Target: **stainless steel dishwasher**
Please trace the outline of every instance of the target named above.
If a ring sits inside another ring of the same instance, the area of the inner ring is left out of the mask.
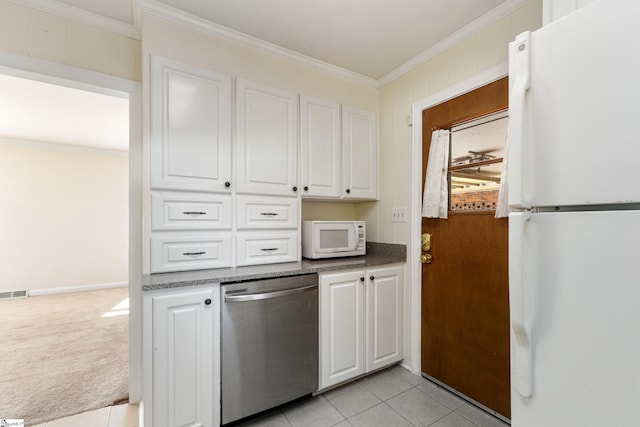
[[[318,387],[318,274],[313,274],[222,285],[221,354],[221,385],[222,423],[226,424],[271,408],[317,391]]]

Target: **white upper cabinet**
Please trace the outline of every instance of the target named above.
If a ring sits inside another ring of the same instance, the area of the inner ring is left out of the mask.
[[[152,55],[151,65],[151,189],[179,190],[230,193],[231,174],[231,78],[223,74],[191,66]]]
[[[340,104],[312,97],[301,95],[300,100],[300,158],[302,197],[335,198],[340,198],[342,190],[341,180],[342,170],[342,160],[340,134]]]
[[[368,200],[377,199],[378,195],[378,147],[375,122],[375,114],[350,107],[342,106],[342,135],[343,157],[343,184],[342,195],[344,199],[363,199]]]
[[[236,188],[236,193],[251,194],[293,196],[298,195],[297,178],[297,145],[298,99],[297,94],[279,89],[241,79],[237,79],[236,87],[237,105]]]

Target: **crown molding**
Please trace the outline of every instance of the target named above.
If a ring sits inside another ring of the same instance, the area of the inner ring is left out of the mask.
[[[140,35],[136,28],[132,25],[115,19],[110,18],[79,8],[54,0],[9,0],[15,3],[30,8],[35,9],[69,19],[80,22],[131,38],[139,40],[141,39]]]
[[[312,67],[321,69],[354,80],[372,87],[378,87],[377,80],[332,64],[322,61],[249,35],[212,22],[167,5],[155,0],[138,0],[137,4],[143,12],[163,18],[184,26],[218,37],[252,46],[271,53],[288,58]]]
[[[378,88],[382,87],[397,79],[440,54],[444,52],[483,29],[514,12],[533,0],[509,0],[489,12],[435,45],[419,54],[390,72],[378,79]]]

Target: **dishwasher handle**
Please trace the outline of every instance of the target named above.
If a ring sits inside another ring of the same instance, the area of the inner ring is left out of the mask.
[[[259,293],[246,294],[240,295],[225,295],[225,302],[241,302],[254,301],[274,298],[288,296],[311,291],[318,288],[318,284],[313,284],[313,285],[283,290]]]

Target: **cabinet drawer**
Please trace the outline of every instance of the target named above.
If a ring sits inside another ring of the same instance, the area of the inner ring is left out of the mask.
[[[177,235],[171,236],[151,236],[151,273],[162,272],[218,268],[231,266],[231,237],[229,233],[198,237]]]
[[[151,211],[152,215],[152,230],[156,231],[167,230],[202,230],[231,229],[231,198],[218,196],[177,194],[165,193],[152,193],[151,197],[152,201]]]
[[[288,231],[284,232],[266,233],[252,232],[238,233],[237,238],[237,266],[289,262],[293,262],[298,261],[298,236],[296,231]]]
[[[237,202],[237,229],[247,229],[254,228],[258,229],[275,228],[298,228],[298,199],[242,197],[238,197]]]

